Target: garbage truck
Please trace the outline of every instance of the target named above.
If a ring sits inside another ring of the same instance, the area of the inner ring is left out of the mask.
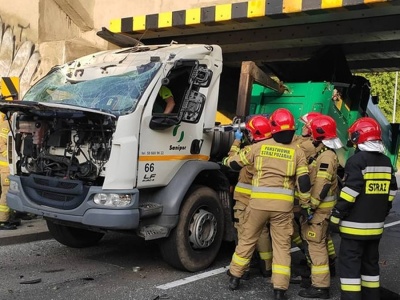
[[[95,53],[52,68],[48,73],[28,90],[21,101],[0,101],[0,111],[5,114],[11,128],[8,141],[8,159],[10,167],[10,186],[6,201],[11,209],[40,216],[45,219],[50,233],[59,243],[76,248],[93,246],[101,240],[105,233],[112,231],[135,234],[147,241],[157,241],[164,260],[173,267],[191,272],[205,269],[214,261],[223,241],[233,241],[235,237],[232,220],[232,200],[231,191],[238,174],[223,167],[220,162],[227,153],[233,141],[233,131],[240,127],[246,116],[259,113],[268,114],[278,107],[288,107],[297,118],[308,111],[318,111],[332,115],[337,121],[341,140],[346,143],[346,127],[360,115],[374,116],[383,125],[386,145],[395,165],[398,149],[398,124],[389,124],[377,107],[376,102],[365,90],[367,82],[362,80],[344,83],[320,82],[282,83],[268,75],[252,62],[244,62],[236,73],[224,67],[222,49],[217,45],[196,44],[192,45],[171,43],[164,45],[140,45]],[[168,87],[174,96],[175,106],[171,113],[165,114],[154,109],[157,101],[161,101],[159,91],[162,86]],[[215,121],[218,110],[226,115],[232,114],[236,116],[231,123],[221,124]],[[341,105],[331,99],[335,91],[340,90],[343,96]],[[342,165],[352,149],[346,148],[341,161]]]

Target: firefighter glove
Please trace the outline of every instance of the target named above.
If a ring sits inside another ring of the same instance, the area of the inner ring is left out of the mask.
[[[337,219],[340,219],[335,223],[339,223],[339,220],[344,218],[346,215],[345,213],[340,211],[335,207],[332,209],[331,216],[331,220],[332,222],[332,217]]]
[[[241,140],[243,136],[243,134],[240,130],[236,130],[234,136],[236,140]]]
[[[310,208],[312,207],[307,206],[303,206],[302,205],[300,213],[302,218],[302,222],[309,221],[313,218],[313,215],[314,211]]]
[[[339,228],[339,224],[341,219],[343,216],[343,214],[335,208],[332,211],[330,218],[329,226],[329,230],[334,233],[338,233],[340,232]]]
[[[339,224],[337,223],[332,222],[332,216],[329,223],[329,231],[333,233],[338,233],[340,232],[339,228]]]

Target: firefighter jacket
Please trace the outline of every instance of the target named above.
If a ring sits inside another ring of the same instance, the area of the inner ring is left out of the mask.
[[[317,154],[322,148],[323,144],[320,145],[316,147],[315,146],[310,136],[304,136],[300,135],[302,136],[295,136],[294,138],[294,142],[297,143],[298,147],[303,150],[305,154],[307,162],[309,166],[309,170],[312,163],[315,159]],[[298,192],[296,188],[295,193],[295,206],[296,206],[295,210],[299,210]]]
[[[8,121],[2,120],[4,121],[0,121],[0,182],[1,186],[0,193],[0,222],[9,221],[10,210],[6,202],[6,195],[8,190],[9,182],[8,176],[9,174],[9,170],[7,158],[7,141],[9,129]]]
[[[329,214],[336,203],[336,195],[338,184],[337,177],[338,159],[336,154],[333,150],[323,146],[314,157],[314,159],[309,166],[311,183],[311,209],[318,209]]]
[[[309,204],[310,190],[310,181],[308,172],[308,168],[304,152],[298,148],[296,143],[286,144],[277,143],[274,139],[268,139],[249,146],[241,150],[238,154],[224,159],[223,164],[234,169],[239,169],[244,166],[250,165],[254,165],[254,173],[252,181],[253,188],[249,205],[252,209],[287,212],[292,211],[293,207],[295,184],[299,189],[299,197],[302,204]]]
[[[303,150],[307,160],[311,157],[315,155],[317,152],[315,147],[312,142],[312,140],[310,136],[299,136],[295,135],[294,140],[302,150]]]
[[[316,147],[315,146],[311,137],[309,136],[295,136],[294,140],[298,145],[298,147],[302,149],[304,152],[307,160],[309,164],[311,164],[317,154],[322,148],[324,145],[322,144]]]
[[[392,202],[397,192],[397,185],[390,159],[382,153],[376,152],[359,151],[348,159],[345,168],[345,180],[344,187],[341,189],[338,201],[332,212],[331,222],[335,224],[339,224],[340,233],[342,237],[361,240],[380,239],[383,232],[384,221],[392,206]]]
[[[8,135],[9,131],[10,131],[8,122],[6,120],[2,120],[1,122],[0,120],[0,167],[8,167],[7,156],[7,143]]]
[[[247,206],[248,205],[252,189],[253,166],[249,165],[244,167],[240,170],[238,178],[238,182],[235,187],[233,197],[236,200],[241,202]],[[240,150],[240,146],[241,142],[235,139],[227,156],[233,156],[237,154]]]

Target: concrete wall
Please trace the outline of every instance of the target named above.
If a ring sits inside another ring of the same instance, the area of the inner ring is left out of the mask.
[[[39,5],[38,1],[14,0],[11,2],[8,0],[0,0],[0,21],[14,27],[15,35],[16,33],[17,42],[24,39],[29,39],[35,41],[38,39],[38,33]]]
[[[103,27],[109,28],[110,20],[141,15],[199,7],[211,6],[217,4],[243,2],[239,0],[216,0],[212,1],[202,0],[170,0],[166,1],[154,0],[141,1],[137,0],[37,0],[12,0],[0,0],[0,50],[0,76],[8,76],[12,73],[11,68],[16,73],[26,73],[21,85],[22,96],[30,85],[46,74],[52,66],[65,63],[78,57],[98,51],[116,47],[99,38],[95,33]],[[11,31],[13,38],[13,43],[1,40],[7,28],[9,38]],[[25,54],[17,56],[19,50],[25,42]]]

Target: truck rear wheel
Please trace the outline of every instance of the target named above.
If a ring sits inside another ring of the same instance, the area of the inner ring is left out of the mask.
[[[64,245],[74,248],[83,248],[93,246],[97,244],[101,240],[105,233],[91,231],[89,230],[61,225],[48,220],[46,220],[49,231],[55,240]]]
[[[224,217],[223,208],[216,192],[210,188],[203,186],[194,186],[188,191],[181,210],[178,225],[173,230],[168,238],[161,243],[160,248],[163,259],[169,264],[175,268],[187,271],[194,272],[202,270],[208,267],[214,260],[217,255],[221,245],[223,237],[224,225]]]

